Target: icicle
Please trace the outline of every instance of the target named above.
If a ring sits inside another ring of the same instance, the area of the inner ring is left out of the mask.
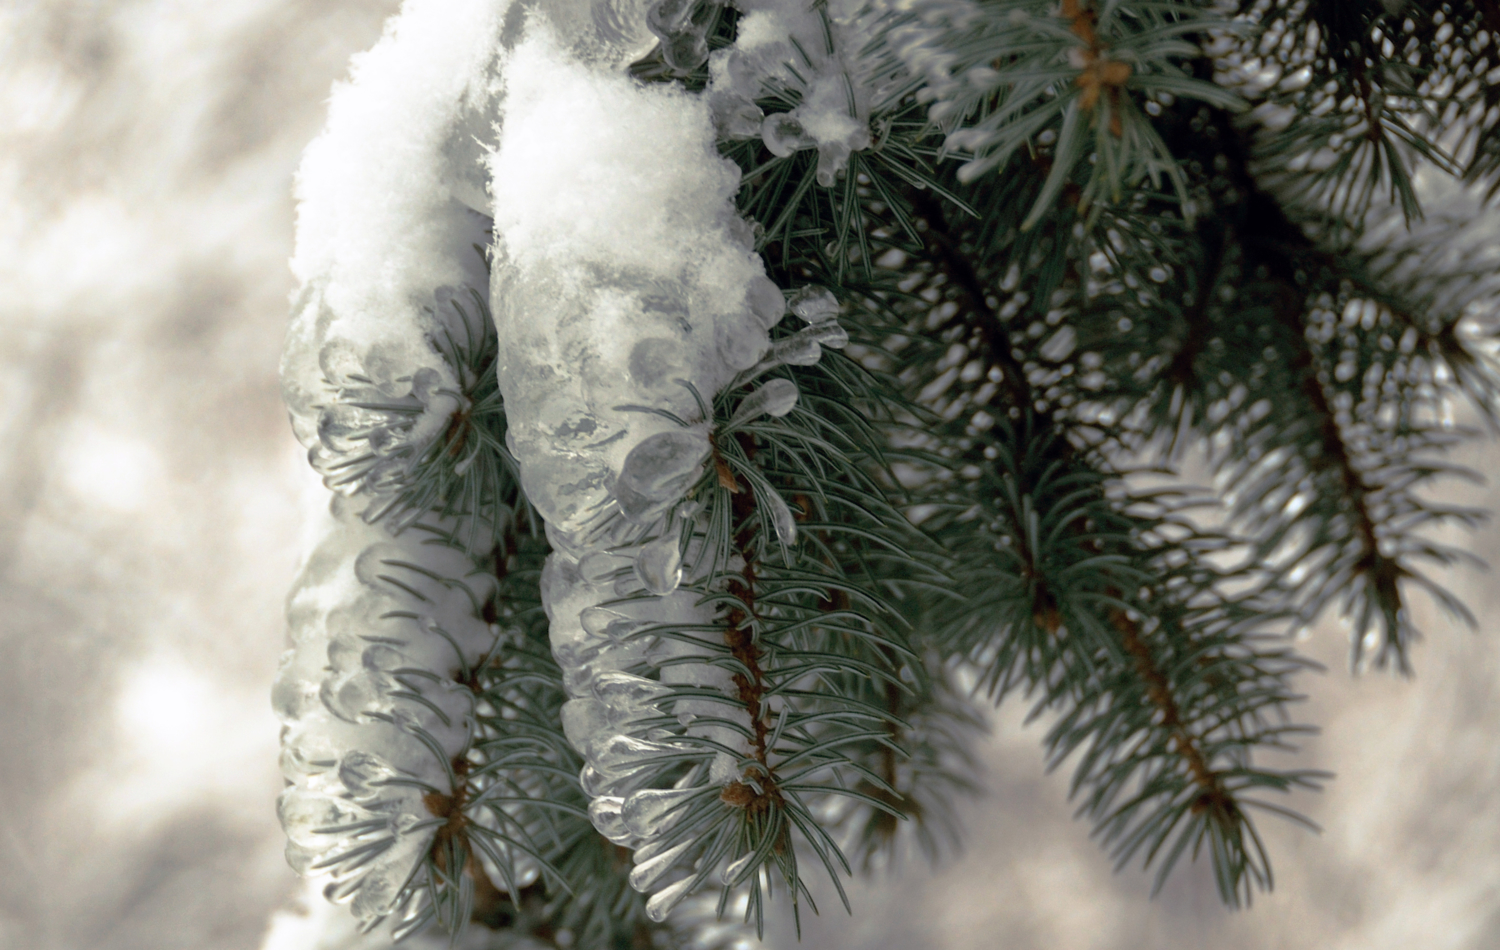
[[[644,790],[635,793],[625,800],[622,813],[626,826],[643,838],[653,838],[670,829],[684,814],[683,805],[698,792],[696,788],[664,790]]]
[[[595,798],[589,805],[589,816],[596,829],[605,837],[611,841],[620,844],[634,840],[635,836],[626,826],[621,812],[624,800],[616,796],[601,796]]]
[[[787,303],[780,288],[774,282],[763,276],[757,276],[751,280],[747,293],[747,300],[752,312],[768,330],[778,324],[787,310]]]
[[[672,690],[656,681],[632,674],[619,672],[600,673],[594,680],[593,686],[594,695],[602,701],[612,704],[634,704],[641,705],[650,704],[672,694]]]
[[[667,850],[639,862],[632,870],[629,876],[630,886],[639,892],[647,892],[653,889],[663,876],[672,869],[677,859],[697,843],[689,839]]]
[[[837,318],[840,308],[839,303],[832,293],[825,288],[817,285],[808,285],[798,290],[788,303],[792,312],[809,324],[821,324]]]
[[[733,884],[755,856],[753,852],[748,852],[727,866],[720,875],[721,883],[727,886]]]
[[[626,518],[638,524],[649,524],[673,506],[701,471],[703,460],[709,455],[710,447],[707,438],[697,431],[679,429],[656,434],[640,442],[626,458],[616,484],[614,496]]]
[[[814,147],[818,144],[816,139],[807,133],[792,113],[777,113],[766,116],[762,125],[761,133],[764,144],[776,156],[785,158],[802,149]]]
[[[721,90],[710,93],[709,102],[717,135],[722,140],[741,140],[761,137],[765,113],[751,100],[733,91]]]

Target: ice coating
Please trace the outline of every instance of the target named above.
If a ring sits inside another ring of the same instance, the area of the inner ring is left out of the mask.
[[[570,698],[564,709],[564,729],[587,763],[580,779],[593,800],[589,816],[602,834],[625,847],[644,847],[664,829],[625,823],[625,808],[638,795],[647,795],[664,756],[683,750],[670,736],[654,736],[664,715],[692,720],[693,710],[661,708],[663,683],[728,688],[728,675],[695,663],[665,667],[660,683],[624,672],[643,663],[692,652],[687,644],[639,635],[653,624],[672,623],[712,629],[714,612],[678,586],[693,569],[693,552],[679,549],[674,510],[702,471],[711,446],[699,398],[706,400],[769,349],[767,282],[731,204],[739,173],[715,152],[715,131],[706,101],[669,87],[640,87],[618,72],[592,67],[568,55],[545,28],[537,28],[507,59],[504,122],[492,165],[497,251],[492,297],[502,348],[500,378],[508,409],[509,437],[529,497],[543,515],[555,549],[544,569],[542,592],[553,646]],[[744,740],[730,728],[687,725],[686,730],[741,749]],[[697,782],[723,782],[736,768],[728,755]],[[646,888],[659,882],[670,867],[637,879]],[[720,717],[735,710],[709,702]]]
[[[349,81],[334,86],[326,129],[308,146],[296,176],[297,232],[291,267],[300,284],[282,363],[282,390],[298,437],[309,447],[317,441],[318,405],[327,402],[327,375],[368,370],[388,390],[426,368],[436,375],[435,388],[452,387],[451,372],[427,340],[432,325],[423,308],[432,308],[435,287],[484,286],[484,266],[471,247],[484,241],[485,221],[463,202],[473,199],[470,170],[454,166],[454,159],[477,159],[460,127],[476,127],[472,115],[486,111],[498,31],[509,0],[407,0],[379,43],[353,60]]]
[[[739,170],[716,153],[716,138],[763,134],[765,122],[801,123],[798,144],[828,150],[835,171],[853,148],[868,146],[867,114],[849,92],[848,57],[826,46],[856,36],[847,17],[824,30],[822,17],[789,4],[752,11],[750,56],[717,56],[714,85],[701,97],[670,85],[633,83],[621,70],[566,49],[546,17],[538,14],[503,62],[503,106],[490,166],[495,235],[491,289],[510,442],[528,497],[545,519],[552,548],[541,579],[552,647],[570,697],[563,710],[564,732],[586,761],[580,777],[595,828],[613,842],[637,850],[633,887],[652,893],[647,912],[658,921],[686,896],[694,876],[694,848],[662,845],[689,802],[717,800],[723,787],[742,778],[751,723],[730,671],[703,660],[725,649],[722,608],[704,602],[706,516],[688,495],[713,472],[714,430],[706,409],[727,387],[751,387],[762,374],[782,365],[809,365],[847,340],[833,295],[816,287],[799,293],[792,309],[807,325],[772,345],[769,334],[788,311],[787,299],[752,251],[753,233],[733,208]],[[817,39],[813,87],[800,114],[763,119],[751,101],[764,81],[787,75],[767,53],[792,49],[794,34]],[[778,376],[754,387],[726,428],[791,412],[799,399],[795,382]],[[705,53],[691,36],[703,6],[669,0],[648,9],[648,24],[659,36],[680,38],[685,63]],[[770,490],[760,499],[781,544],[795,544],[796,522],[786,502]],[[684,775],[671,769],[686,754],[700,761]]]
[[[714,3],[697,0],[651,0],[647,6],[646,22],[652,33],[660,39],[663,58],[668,65],[680,74],[687,74],[697,69],[709,57],[707,35],[714,18]]]
[[[289,785],[278,800],[278,814],[288,836],[287,859],[299,873],[329,875],[329,898],[349,901],[356,917],[372,922],[392,913],[444,820],[428,805],[428,796],[454,797],[455,779],[449,763],[468,749],[473,731],[474,694],[460,681],[495,648],[499,631],[479,617],[480,605],[492,595],[493,579],[476,567],[457,542],[446,543],[442,524],[417,525],[393,537],[383,526],[366,524],[349,501],[337,496],[321,538],[302,568],[287,605],[292,646],[283,657],[273,692],[274,708],[284,724],[282,766]]]
[[[485,241],[488,225],[482,136],[492,136],[494,67],[508,0],[407,0],[374,48],[353,60],[349,80],[334,87],[327,126],[306,151],[296,177],[297,235],[291,267],[299,282],[281,366],[282,389],[295,433],[336,497],[288,601],[289,642],[272,691],[273,708],[284,724],[281,763],[288,785],[278,802],[290,862],[299,873],[322,877],[331,900],[346,901],[361,923],[415,913],[422,890],[410,887],[446,818],[434,813],[458,795],[452,763],[463,758],[473,740],[475,696],[462,682],[496,642],[496,630],[478,617],[493,585],[464,552],[489,549],[487,529],[472,519],[439,521],[416,510],[394,527],[379,521],[413,464],[467,405],[468,370],[444,357],[433,341],[453,324],[455,298],[470,290],[482,295],[467,306],[476,313],[488,288],[484,262],[472,247]]]
[[[765,277],[760,261],[737,235],[732,199],[740,181],[735,165],[716,155],[713,125],[705,101],[668,85],[640,86],[621,73],[583,64],[562,49],[548,30],[536,29],[506,61],[504,118],[499,147],[492,159],[497,261],[492,286],[496,326],[502,342],[501,385],[507,404],[511,442],[527,493],[563,547],[605,506],[627,455],[647,437],[682,427],[647,410],[665,410],[686,421],[701,423],[701,412],[687,381],[706,399],[768,349],[767,327],[750,308],[751,279]]]
[[[296,432],[328,486],[345,495],[288,604],[292,639],[272,699],[284,723],[282,815],[294,867],[333,879],[328,892],[368,922],[393,912],[459,791],[452,769],[472,741],[474,698],[464,682],[498,633],[477,618],[489,590],[463,552],[487,547],[472,519],[445,525],[453,543],[437,543],[430,517],[402,531],[363,523],[455,417],[468,411],[465,371],[435,345],[449,310],[468,288],[490,290],[510,445],[555,549],[542,578],[552,645],[565,677],[564,731],[587,760],[581,778],[599,831],[638,850],[637,888],[653,892],[648,913],[659,920],[687,894],[683,849],[661,847],[661,836],[683,813],[665,804],[711,795],[739,776],[749,722],[728,672],[701,659],[724,644],[716,609],[700,603],[706,572],[700,517],[686,496],[711,468],[713,427],[704,410],[727,387],[749,386],[776,365],[808,365],[846,338],[823,299],[792,310],[811,325],[771,346],[770,336],[789,306],[753,251],[754,233],[733,209],[740,173],[715,150],[720,138],[766,137],[768,120],[752,102],[766,83],[793,81],[776,57],[802,46],[802,106],[772,120],[789,134],[776,148],[819,148],[819,181],[831,185],[851,150],[869,145],[868,111],[851,53],[864,42],[847,4],[833,6],[831,19],[788,3],[746,5],[741,57],[718,55],[706,94],[632,81],[622,68],[661,40],[668,65],[691,70],[707,57],[705,4],[640,0],[555,0],[511,17],[509,0],[411,0],[331,99],[328,128],[308,150],[298,176],[297,298],[283,362],[283,389]],[[737,423],[792,411],[798,395],[790,379],[769,379],[744,401]],[[696,741],[722,749],[668,782],[659,765]],[[779,498],[762,499],[783,544],[796,538],[790,508]],[[471,246],[489,241],[493,222],[492,275]],[[699,633],[658,638],[658,625]]]
[[[766,382],[742,401],[727,425],[731,429],[743,423],[754,420],[758,416],[763,414],[775,417],[786,416],[794,407],[800,395],[796,385],[791,379],[775,378]]]
[[[873,38],[872,25],[883,6],[838,1],[820,5],[774,0],[742,0],[736,43],[710,56],[710,98],[725,138],[750,137],[751,112],[745,105],[773,90],[794,94],[798,105],[787,112],[764,115],[758,132],[772,154],[785,158],[802,149],[817,148],[816,181],[830,188],[847,167],[850,153],[871,147],[870,121],[872,97],[877,85],[858,54]]]

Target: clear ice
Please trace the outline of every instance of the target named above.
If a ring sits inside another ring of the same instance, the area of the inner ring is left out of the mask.
[[[649,5],[645,16],[669,66],[685,71],[709,58],[711,82],[701,96],[665,84],[633,84],[620,69],[575,55],[558,38],[567,34],[539,16],[503,64],[504,104],[489,168],[495,227],[491,289],[510,439],[528,497],[542,515],[553,547],[541,585],[553,648],[570,697],[563,714],[566,736],[587,762],[581,776],[595,827],[610,840],[638,850],[633,886],[652,893],[647,912],[658,921],[686,896],[695,876],[694,847],[660,845],[694,800],[740,778],[749,720],[728,672],[701,659],[723,646],[714,608],[699,603],[706,577],[703,513],[691,494],[713,481],[713,422],[703,414],[717,395],[783,365],[810,365],[849,339],[837,322],[838,301],[823,288],[805,288],[788,301],[753,251],[755,232],[733,209],[739,170],[717,154],[716,141],[760,136],[777,155],[817,147],[819,182],[830,185],[854,151],[872,144],[857,52],[868,38],[851,2],[831,4],[824,12],[785,0],[745,3],[739,44],[707,56],[702,3],[665,0]],[[795,382],[775,376],[749,393],[726,428],[792,412],[800,397]],[[777,86],[801,81],[803,103],[790,113],[763,116],[753,100]],[[796,519],[786,502],[772,491],[761,503],[782,546],[796,543]],[[705,739],[723,749],[670,788],[662,788],[672,761],[701,748]],[[807,326],[772,344],[769,335],[790,308]],[[813,52],[795,74],[783,65],[797,47]],[[657,668],[658,681],[626,671]],[[652,635],[670,625],[675,636]]]
[[[647,913],[659,921],[689,894],[694,848],[664,847],[664,835],[695,801],[740,778],[749,721],[728,671],[700,660],[723,645],[714,608],[700,603],[707,576],[702,508],[689,496],[712,478],[712,423],[703,406],[781,365],[809,365],[847,340],[830,293],[808,287],[787,300],[754,251],[757,231],[734,210],[740,171],[716,152],[719,140],[760,138],[778,156],[816,147],[818,183],[833,185],[855,151],[869,147],[873,78],[859,58],[875,15],[853,1],[744,0],[737,42],[709,55],[710,6],[690,0],[543,0],[529,17],[507,16],[511,0],[405,0],[400,15],[331,97],[328,127],[308,149],[298,175],[297,295],[282,364],[283,393],[296,434],[336,501],[288,602],[290,640],[271,697],[285,728],[281,763],[289,784],[278,805],[294,868],[328,878],[328,897],[349,903],[362,922],[395,913],[441,822],[423,797],[455,795],[451,762],[473,742],[475,696],[460,682],[500,636],[477,615],[491,584],[464,554],[488,543],[475,519],[382,521],[392,495],[465,402],[463,374],[435,346],[460,288],[486,288],[499,340],[498,376],[524,492],[543,517],[552,549],[541,582],[553,651],[565,677],[564,732],[587,762],[580,775],[596,829],[639,852],[632,885],[651,894]],[[684,74],[708,62],[711,81],[703,94],[629,80],[624,67],[659,45],[668,67]],[[790,379],[768,378],[744,400],[729,427],[792,412],[800,395]],[[722,750],[667,788],[661,763],[707,742]],[[794,544],[797,524],[784,499],[762,498],[780,542]],[[754,100],[779,89],[797,93],[797,109],[765,116]],[[808,325],[773,345],[769,335],[789,309]],[[661,625],[698,634],[655,636]],[[471,250],[490,239],[487,262]]]
[[[374,920],[391,914],[441,823],[424,802],[424,794],[455,795],[449,761],[465,752],[472,739],[475,696],[455,680],[494,648],[499,631],[477,616],[477,605],[490,595],[490,575],[478,572],[460,544],[435,543],[442,531],[411,528],[394,537],[383,525],[366,523],[353,503],[337,495],[321,541],[310,554],[288,601],[291,647],[284,656],[273,692],[276,710],[284,725],[282,767],[289,784],[279,800],[278,813],[288,837],[287,858],[299,872],[329,875],[332,897],[348,901],[360,920]]]
[[[288,784],[277,802],[291,864],[298,872],[323,878],[329,899],[347,903],[363,925],[416,911],[411,883],[444,820],[427,804],[456,794],[452,765],[473,743],[476,697],[460,680],[495,647],[499,631],[478,616],[494,585],[465,552],[491,546],[486,527],[473,518],[442,519],[419,511],[388,519],[393,497],[456,413],[466,410],[464,367],[452,366],[434,341],[457,328],[454,287],[487,291],[486,264],[472,248],[487,239],[488,212],[480,135],[492,137],[494,72],[508,0],[408,0],[379,43],[351,65],[351,79],[332,92],[327,126],[306,151],[295,182],[299,213],[292,269],[300,283],[281,363],[282,390],[295,434],[333,495],[319,538],[304,562],[287,602],[289,642],[272,689],[272,705],[283,725],[281,765]]]

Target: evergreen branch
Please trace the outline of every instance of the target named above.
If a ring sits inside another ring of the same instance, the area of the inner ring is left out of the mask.
[[[1347,539],[1340,541],[1319,533],[1288,568],[1293,587],[1301,589],[1309,621],[1335,592],[1352,583],[1359,592],[1345,609],[1356,612],[1358,625],[1352,645],[1352,660],[1357,667],[1364,651],[1364,634],[1374,620],[1382,631],[1376,666],[1393,659],[1399,670],[1408,672],[1407,646],[1414,635],[1399,583],[1410,571],[1399,558],[1383,554],[1381,521],[1375,507],[1390,507],[1392,491],[1405,491],[1394,483],[1374,484],[1348,444],[1341,413],[1329,397],[1330,371],[1320,363],[1312,345],[1314,330],[1304,322],[1305,301],[1312,288],[1334,284],[1356,269],[1319,249],[1256,182],[1228,115],[1216,113],[1218,154],[1227,158],[1226,170],[1240,211],[1235,219],[1238,239],[1248,256],[1247,266],[1261,266],[1275,285],[1267,288],[1271,316],[1283,327],[1279,345],[1285,346],[1288,382],[1297,388],[1310,415],[1308,422],[1298,423],[1277,439],[1299,439],[1299,424],[1315,435],[1316,451],[1306,461],[1312,472],[1323,472],[1333,483],[1350,519]],[[1330,543],[1339,551],[1325,568],[1311,567],[1317,548]],[[1302,517],[1340,517],[1320,504],[1303,507]],[[1294,519],[1284,520],[1267,539],[1272,548],[1286,536]],[[1263,501],[1258,492],[1247,494],[1239,509],[1242,514]],[[1253,467],[1241,468],[1240,480],[1253,474],[1269,484]],[[1399,502],[1400,507],[1421,507],[1414,502]],[[1404,411],[1399,421],[1408,426]]]
[[[1058,708],[1064,715],[1048,738],[1049,760],[1056,763],[1082,743],[1091,749],[1075,773],[1074,788],[1094,787],[1084,808],[1121,861],[1145,848],[1148,864],[1167,846],[1158,884],[1193,837],[1209,843],[1224,900],[1243,903],[1255,886],[1269,887],[1269,869],[1239,800],[1246,783],[1279,788],[1314,781],[1313,773],[1275,773],[1247,768],[1244,758],[1255,745],[1274,745],[1283,730],[1252,728],[1262,709],[1279,709],[1293,699],[1283,682],[1301,664],[1251,649],[1236,628],[1206,639],[1171,618],[1175,598],[1188,596],[1171,588],[1198,560],[1187,542],[1178,547],[1182,565],[1167,570],[1151,561],[1134,538],[1159,528],[1106,498],[1101,458],[1076,447],[1067,434],[1077,430],[1032,391],[1030,380],[978,267],[966,258],[973,241],[931,226],[941,213],[919,195],[910,198],[925,244],[905,251],[932,267],[923,277],[939,293],[898,299],[872,292],[872,303],[908,315],[909,322],[937,328],[944,340],[963,340],[982,368],[1008,362],[1002,373],[1022,381],[1004,391],[1010,412],[932,431],[952,445],[947,464],[955,476],[932,475],[932,496],[944,504],[925,524],[952,552],[958,589],[984,592],[936,611],[950,648],[981,665],[981,682],[997,699],[1018,684],[1040,693],[1036,709]],[[1165,668],[1158,655],[1195,658],[1190,665]],[[1141,743],[1151,754],[1131,758],[1120,751]],[[911,378],[925,381],[935,375],[929,362]],[[1207,597],[1212,582],[1199,579],[1196,596]],[[941,351],[913,351],[912,364]],[[1149,601],[1124,591],[1152,590]],[[1121,710],[1152,710],[1141,718]]]
[[[950,322],[938,328],[939,334],[958,320],[969,320],[983,339],[989,360],[1001,370],[1001,382],[1009,394],[1012,406],[1027,412],[1036,404],[1024,370],[1014,358],[1003,324],[988,302],[989,295],[980,280],[972,261],[964,254],[958,241],[950,231],[941,206],[932,195],[924,191],[914,191],[907,196],[919,216],[918,220],[927,226],[920,231],[925,235],[930,257],[938,262],[950,285],[957,289],[959,307]]]

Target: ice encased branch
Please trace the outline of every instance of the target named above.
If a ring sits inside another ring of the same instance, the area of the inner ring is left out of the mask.
[[[286,730],[284,817],[294,866],[335,875],[329,896],[351,899],[366,923],[401,909],[445,811],[463,790],[454,769],[474,741],[468,669],[497,633],[474,619],[485,595],[462,581],[488,543],[477,508],[436,520],[413,508],[390,520],[391,500],[471,405],[472,370],[441,345],[449,288],[484,286],[483,261],[470,250],[493,236],[491,289],[509,444],[555,549],[542,578],[552,643],[569,691],[562,727],[587,760],[582,778],[596,826],[613,840],[639,849],[635,887],[658,892],[647,908],[659,920],[687,891],[671,877],[682,850],[653,847],[685,797],[735,780],[750,725],[727,672],[702,660],[721,645],[714,609],[700,603],[710,573],[700,518],[682,498],[709,459],[712,397],[780,364],[808,365],[847,337],[826,319],[771,346],[769,332],[787,309],[781,289],[766,278],[749,227],[734,210],[739,170],[717,154],[713,98],[627,80],[622,68],[662,36],[698,57],[698,19],[632,0],[562,2],[508,18],[506,2],[409,0],[377,46],[356,61],[351,82],[335,90],[327,129],[309,149],[298,177],[298,244],[292,267],[302,283],[283,361],[283,390],[296,432],[328,486],[347,497],[314,561],[350,582],[303,579],[294,597],[293,641],[275,693]],[[772,380],[747,401],[737,420],[789,411],[798,394],[789,380]],[[703,631],[704,649],[678,639],[633,636],[651,625]],[[796,531],[784,500],[767,495],[779,536],[789,544]],[[662,764],[717,748],[685,776]],[[452,615],[459,593],[475,595],[467,621]],[[853,100],[840,135],[863,123]],[[731,700],[675,696],[676,686]],[[626,671],[654,666],[660,681]]]
[[[788,308],[781,290],[766,277],[748,225],[734,211],[739,169],[718,155],[714,99],[670,86],[637,84],[616,67],[574,55],[540,17],[503,64],[503,104],[491,169],[495,230],[491,295],[500,347],[500,383],[508,411],[508,437],[528,497],[544,518],[553,548],[541,581],[552,646],[570,698],[563,710],[564,731],[586,762],[581,778],[595,826],[614,842],[637,850],[632,886],[652,894],[646,912],[660,921],[706,870],[700,847],[662,845],[687,806],[739,780],[754,728],[729,671],[708,659],[726,650],[723,611],[704,597],[718,573],[745,567],[714,562],[700,505],[687,498],[713,456],[714,397],[782,364],[809,365],[848,337],[833,319],[838,304],[824,290],[801,293],[794,309],[810,326],[771,345],[770,332]],[[798,399],[791,379],[772,379],[749,396],[725,430],[763,414],[784,415]],[[795,541],[795,524],[787,504],[771,489],[761,498],[784,545]]]
[[[742,0],[737,4],[744,12],[738,26],[736,43],[711,55],[709,99],[714,108],[716,124],[725,138],[760,138],[773,155],[786,158],[803,149],[817,148],[817,183],[829,188],[847,167],[851,153],[869,148],[872,93],[879,88],[860,52],[869,41],[875,15],[870,4],[840,3],[801,4],[779,0]],[[770,94],[795,103],[789,110],[765,115],[754,101]]]
[[[768,344],[766,324],[750,310],[750,288],[765,276],[731,201],[740,182],[737,167],[718,156],[705,102],[672,86],[640,86],[621,72],[582,63],[562,48],[547,30],[537,30],[510,55],[505,65],[504,115],[498,149],[491,161],[495,215],[494,314],[502,348],[501,381],[510,420],[510,436],[528,496],[554,531],[570,537],[596,517],[627,454],[644,438],[675,427],[667,418],[622,406],[644,406],[690,420],[702,414],[681,380],[688,380],[706,397],[761,357]]]
[[[679,550],[679,504],[711,453],[703,402],[768,353],[769,329],[785,310],[780,292],[766,277],[732,201],[739,184],[738,168],[719,156],[707,102],[672,86],[641,86],[619,70],[579,60],[540,23],[505,61],[503,120],[491,168],[495,206],[494,314],[501,343],[500,381],[508,409],[509,439],[528,497],[544,517],[553,546],[542,581],[551,640],[570,698],[563,712],[566,735],[587,760],[583,778],[596,827],[617,843],[644,849],[664,828],[646,803],[673,790],[654,788],[672,756],[695,748],[641,724],[662,718],[659,704],[673,683],[728,692],[729,674],[701,663],[668,665],[657,682],[626,671],[673,649],[630,634],[650,625],[670,624],[714,635],[714,611],[678,585],[696,570],[697,550]],[[711,769],[690,772],[688,786],[730,781],[745,740],[735,729],[720,725],[685,730],[723,747]],[[670,907],[654,897],[647,911],[659,920]],[[638,876],[633,882],[646,891],[660,878]],[[678,701],[670,712],[689,720],[692,714]]]
[[[291,863],[300,873],[329,876],[328,897],[351,902],[356,917],[369,926],[391,914],[418,915],[422,888],[414,886],[443,819],[431,804],[459,796],[463,780],[454,770],[473,742],[475,693],[460,680],[496,645],[497,630],[479,617],[494,585],[467,552],[487,552],[494,519],[481,521],[472,510],[445,519],[415,510],[391,525],[380,518],[429,448],[465,410],[474,375],[440,347],[451,288],[487,289],[487,274],[474,246],[487,240],[479,150],[465,145],[476,130],[487,133],[497,42],[509,0],[408,0],[376,46],[353,60],[350,80],[334,88],[326,129],[307,149],[297,176],[297,240],[291,268],[300,282],[281,366],[283,394],[297,436],[336,497],[332,517],[300,575],[289,602],[290,641],[272,698],[284,726],[282,764],[289,786],[278,801]]]
[[[433,813],[428,795],[455,797],[460,781],[451,764],[469,748],[474,730],[475,694],[460,681],[494,649],[500,631],[480,618],[481,606],[493,593],[494,578],[479,569],[451,532],[440,525],[418,524],[393,537],[383,526],[366,523],[346,499],[337,498],[323,536],[300,573],[289,600],[288,615],[292,648],[284,655],[273,692],[273,706],[283,723],[282,768],[289,785],[278,801],[278,812],[289,839],[287,857],[298,872],[330,874],[329,898],[350,900],[356,917],[374,923],[399,909],[443,819]]]

